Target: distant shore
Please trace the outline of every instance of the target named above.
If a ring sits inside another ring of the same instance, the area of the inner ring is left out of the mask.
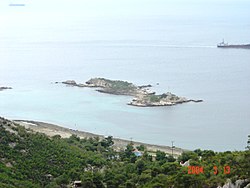
[[[92,133],[65,128],[54,124],[36,121],[24,120],[12,120],[15,122],[23,126],[27,129],[30,129],[36,132],[44,133],[45,134],[49,136],[59,135],[63,138],[67,138],[74,134],[81,138],[99,137],[101,139],[106,138],[102,135],[94,134]],[[148,151],[156,152],[158,150],[162,151],[168,154],[172,154],[172,149],[170,146],[156,145],[133,141],[134,146],[145,145]],[[114,149],[119,151],[120,150],[124,149],[131,141],[123,139],[115,138],[113,138],[114,144]],[[179,148],[174,147],[173,151],[173,155],[175,156],[179,156],[184,151],[186,150]]]

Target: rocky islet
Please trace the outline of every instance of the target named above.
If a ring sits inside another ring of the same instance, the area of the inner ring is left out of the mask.
[[[0,91],[7,90],[8,89],[12,89],[12,87],[0,86]]]
[[[147,85],[137,86],[134,84],[126,81],[116,80],[111,80],[103,78],[91,78],[91,79],[84,83],[85,84],[79,83],[75,82],[77,81],[71,80],[63,81],[62,84],[65,84],[70,86],[83,87],[98,88],[97,91],[103,93],[118,95],[124,95],[131,96],[135,97],[127,104],[130,105],[140,107],[148,107],[165,106],[169,106],[190,102],[203,102],[203,100],[200,100],[188,99],[185,97],[180,97],[170,92],[168,92],[161,94],[157,94],[148,88],[153,86],[149,84]],[[58,83],[60,82],[55,82]]]

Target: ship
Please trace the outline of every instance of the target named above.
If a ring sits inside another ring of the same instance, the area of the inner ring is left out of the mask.
[[[226,43],[224,42],[224,38],[221,43],[217,44],[217,47],[220,48],[239,48],[250,49],[250,44],[234,44],[236,45]]]

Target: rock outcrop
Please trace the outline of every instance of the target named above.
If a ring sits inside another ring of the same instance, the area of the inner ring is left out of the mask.
[[[189,100],[184,97],[179,97],[169,92],[159,95],[151,94],[149,94],[139,95],[134,98],[130,103],[127,103],[130,105],[142,107],[153,106],[171,106],[177,104],[183,103],[185,102],[189,102]]]
[[[148,89],[153,86],[151,84],[147,85],[137,86],[132,83],[126,81],[116,80],[111,80],[103,78],[92,78],[88,81],[84,83],[86,84],[77,83],[73,80],[69,80],[62,82],[63,84],[80,87],[83,87],[100,88],[96,90],[99,92],[117,95],[125,95],[132,96],[134,97],[131,102],[128,103],[128,105],[136,106],[141,107],[165,106],[170,106],[183,103],[190,102],[202,102],[202,100],[198,100],[188,99],[184,97],[179,97],[169,92],[161,94],[162,95],[156,95],[156,93]]]
[[[8,89],[13,89],[10,87],[0,87],[0,91]]]
[[[75,86],[77,86],[77,85],[76,81],[72,80],[69,80],[61,82],[64,84]],[[57,81],[57,83],[58,83],[58,82]]]
[[[216,188],[250,188],[250,180],[248,179],[244,179],[246,180],[236,180],[236,182],[234,183],[231,182],[231,180],[227,180],[229,181],[224,185],[223,186],[223,187],[220,186]]]

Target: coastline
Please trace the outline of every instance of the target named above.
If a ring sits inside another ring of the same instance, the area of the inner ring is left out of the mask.
[[[90,138],[97,137],[101,139],[105,139],[105,136],[91,133],[83,131],[75,130],[67,128],[65,128],[61,126],[49,123],[37,121],[27,120],[13,120],[13,122],[20,124],[20,125],[25,127],[26,129],[30,129],[34,131],[34,132],[38,132],[43,133],[49,136],[59,135],[63,138],[67,138],[74,134],[81,138]],[[146,146],[147,150],[154,153],[158,150],[162,151],[168,154],[172,154],[172,149],[170,146],[158,145],[144,143],[142,142],[132,141],[135,147],[136,146],[142,145]],[[114,143],[113,148],[118,151],[124,149],[131,141],[123,139],[115,138],[113,138]],[[175,147],[173,150],[173,154],[175,157],[180,156],[182,152],[187,151],[187,150]]]

